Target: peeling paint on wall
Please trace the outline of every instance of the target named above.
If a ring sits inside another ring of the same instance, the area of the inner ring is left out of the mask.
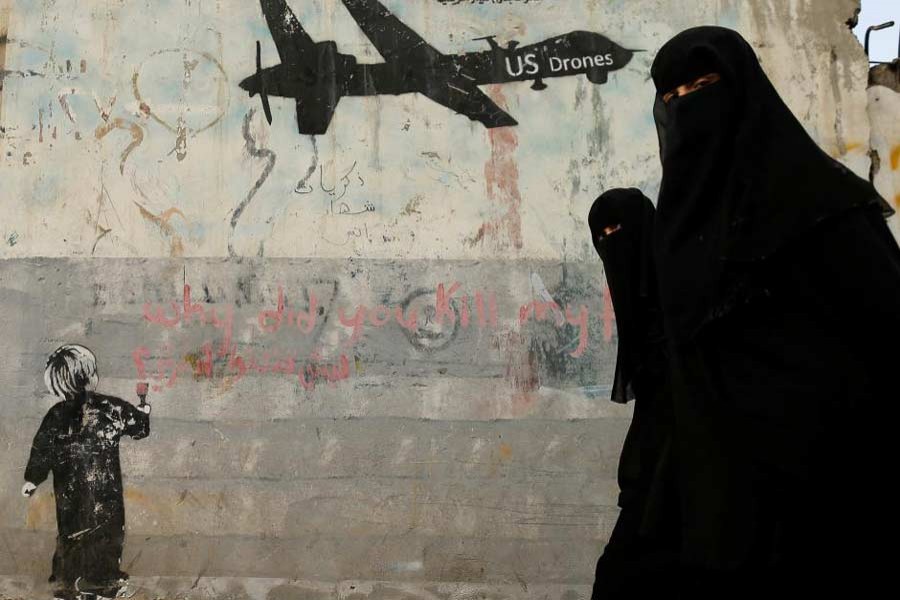
[[[895,209],[900,209],[900,129],[897,118],[900,112],[900,62],[894,60],[893,64],[876,66],[872,69],[868,91],[868,111],[872,124],[871,147],[874,155],[870,177],[880,194],[893,205]],[[900,238],[900,218],[896,215],[888,221],[896,237]]]

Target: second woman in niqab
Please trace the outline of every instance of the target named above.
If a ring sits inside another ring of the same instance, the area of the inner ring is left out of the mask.
[[[672,480],[671,441],[672,411],[667,374],[668,368],[653,258],[653,230],[655,209],[649,199],[636,189],[612,189],[601,195],[592,206],[588,219],[594,246],[602,260],[615,311],[618,337],[618,351],[612,397],[613,402],[625,403],[634,399],[634,413],[621,454],[618,472],[620,514],[610,538],[597,564],[592,600],[640,599],[668,595],[672,588],[677,566],[679,545],[678,508]]]

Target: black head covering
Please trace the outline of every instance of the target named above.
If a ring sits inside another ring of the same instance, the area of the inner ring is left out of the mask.
[[[762,292],[749,282],[747,271],[823,220],[859,206],[880,204],[887,215],[893,212],[868,182],[858,177],[819,148],[783,102],[762,69],[752,48],[736,31],[708,26],[686,30],[662,46],[650,70],[657,90],[654,112],[659,136],[663,175],[658,204],[656,251],[661,300],[670,332],[677,341],[690,338],[708,321]],[[664,104],[662,95],[704,74],[718,72],[722,80]]]
[[[653,264],[653,229],[655,210],[651,202],[639,189],[611,189],[599,196],[590,209],[588,220],[594,246],[602,260],[614,307],[618,334],[618,352],[612,401],[623,403],[634,398],[633,381],[645,362],[644,344],[652,327],[652,312],[658,302]],[[605,236],[603,230],[610,226],[621,226],[620,230]]]

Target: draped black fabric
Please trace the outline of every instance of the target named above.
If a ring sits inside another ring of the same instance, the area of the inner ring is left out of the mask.
[[[674,445],[683,511],[682,560],[697,576],[688,583],[689,597],[792,597],[829,598],[874,597],[890,569],[882,542],[897,535],[895,511],[887,490],[893,469],[892,424],[896,422],[894,366],[885,346],[900,333],[900,252],[877,208],[869,206],[824,222],[776,254],[758,277],[766,285],[767,296],[736,309],[703,329],[692,342],[673,346]]]
[[[119,568],[125,533],[125,519],[121,470],[119,458],[119,439],[125,435],[139,440],[149,435],[149,415],[121,399],[89,392],[58,403],[49,410],[35,436],[25,474],[25,480],[37,485],[45,481],[52,471],[58,531],[56,550],[53,556],[51,582],[55,583],[60,597],[73,594],[75,588],[101,593],[118,587],[115,581],[129,577]]]
[[[869,183],[853,174],[817,146],[781,99],[760,66],[752,47],[735,31],[709,26],[685,30],[666,43],[657,55],[650,71],[658,92],[654,110],[659,136],[663,175],[658,204],[657,225],[657,252],[661,298],[671,335],[680,340],[690,339],[704,324],[762,293],[745,271],[824,220],[859,206],[878,205],[887,213],[893,212]],[[707,73],[719,73],[721,81],[664,103],[662,95]]]
[[[634,414],[622,450],[618,470],[620,515],[596,568],[593,600],[641,599],[669,593],[673,587],[677,568],[680,529],[671,450],[672,407],[667,376],[666,348],[656,288],[652,249],[654,209],[652,204],[638,189],[613,189],[601,195],[591,208],[588,219],[594,245],[602,259],[615,310],[618,335],[618,354],[612,400],[618,402],[635,401]]]
[[[662,48],[652,68],[659,95],[655,109],[661,144],[663,176],[656,222],[657,269],[671,364],[674,414],[673,445],[681,503],[684,598],[873,598],[890,570],[881,541],[895,537],[896,523],[884,492],[893,454],[888,427],[895,421],[893,367],[884,347],[900,336],[900,249],[884,223],[885,205],[870,186],[817,148],[767,81],[750,47],[735,31],[705,26],[681,33]],[[663,104],[660,95],[710,71],[722,74],[719,82]]]

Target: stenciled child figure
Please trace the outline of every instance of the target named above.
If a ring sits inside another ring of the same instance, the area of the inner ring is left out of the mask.
[[[49,410],[35,436],[26,470],[22,494],[29,498],[52,471],[55,497],[58,534],[50,581],[54,585],[56,597],[65,600],[76,599],[83,593],[104,597],[115,597],[129,576],[120,569],[125,530],[123,491],[118,442],[123,435],[139,440],[149,435],[150,407],[143,399],[138,407],[121,399],[96,393],[99,377],[95,355],[87,347],[71,344],[58,348],[48,359],[44,377],[47,389],[62,400]]]

